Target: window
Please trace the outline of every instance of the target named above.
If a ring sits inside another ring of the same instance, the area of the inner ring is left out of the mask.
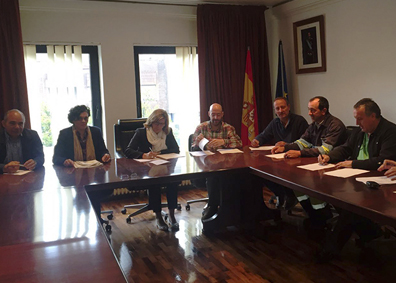
[[[198,67],[198,60],[196,52],[196,47],[152,47],[134,46],[137,102],[137,112],[139,117],[147,117],[156,109],[161,108],[167,111],[169,115],[171,127],[182,152],[189,150],[187,144],[189,134],[193,133],[200,121],[199,110]]]
[[[51,158],[53,151],[60,130],[71,125],[68,121],[67,116],[70,109],[75,106],[83,104],[88,106],[91,110],[90,125],[102,127],[102,117],[100,93],[99,74],[98,47],[94,46],[82,46],[24,45],[26,73],[28,88],[29,109],[32,129],[37,131],[43,143],[47,161],[51,162]]]

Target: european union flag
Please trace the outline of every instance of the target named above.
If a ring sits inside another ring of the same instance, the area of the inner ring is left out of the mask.
[[[284,58],[282,43],[282,41],[279,41],[279,45],[278,50],[279,54],[278,59],[278,67],[277,82],[276,93],[276,97],[284,97],[288,100],[288,96],[287,83],[286,74]]]

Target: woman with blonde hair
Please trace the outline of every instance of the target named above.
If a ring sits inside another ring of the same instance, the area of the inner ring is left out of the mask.
[[[148,117],[147,121],[144,125],[144,128],[140,128],[136,130],[135,134],[131,140],[125,151],[125,155],[129,158],[138,159],[154,159],[158,154],[173,153],[179,153],[179,147],[176,141],[171,128],[169,126],[169,120],[167,112],[162,109],[157,109]],[[149,188],[149,205],[156,215],[157,226],[159,230],[167,231],[169,227],[174,230],[178,230],[178,224],[174,215],[174,211],[177,206],[177,183],[167,185],[166,190],[169,214],[169,226],[166,224],[161,214],[161,190],[160,186],[153,186]]]

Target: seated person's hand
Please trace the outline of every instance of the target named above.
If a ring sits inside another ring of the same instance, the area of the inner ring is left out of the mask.
[[[195,145],[198,146],[199,142],[204,138],[204,135],[201,133],[202,134],[198,135],[195,141]]]
[[[110,161],[111,160],[111,156],[107,153],[103,155],[102,159],[101,159],[103,163],[106,163]]]
[[[396,161],[391,160],[387,159],[385,159],[381,166],[376,170],[380,171],[387,170],[387,169],[391,169],[391,168],[396,166]]]
[[[254,139],[253,140],[251,143],[251,147],[255,147],[253,148],[259,147],[259,145],[260,145],[258,140]]]
[[[352,168],[352,160],[348,160],[346,161],[340,162],[336,164],[336,169],[343,168]]]
[[[207,145],[208,148],[216,149],[220,147],[225,144],[225,143],[224,139],[212,139]]]
[[[286,142],[282,141],[280,141],[276,143],[275,146],[280,146],[284,147],[286,144]]]
[[[74,165],[74,161],[70,159],[66,159],[63,164],[65,167],[73,167]]]
[[[142,156],[143,159],[152,159],[156,158],[159,153],[160,152],[155,152],[150,151],[150,152],[146,153],[145,152]]]
[[[20,162],[16,161],[12,161],[10,162],[4,166],[3,171],[5,173],[15,173],[18,169],[19,171]]]
[[[284,152],[285,149],[284,146],[278,146],[276,144],[274,148],[272,148],[271,153],[273,154],[278,153],[280,153]]]
[[[284,158],[296,158],[301,157],[301,151],[297,150],[290,150],[286,152],[284,156]]]
[[[388,177],[395,176],[396,174],[396,163],[395,161],[386,159],[383,163],[378,169],[378,171],[380,171],[387,170],[384,175]]]
[[[32,159],[29,159],[29,160],[25,162],[23,166],[27,169],[30,170],[34,170],[36,166],[36,162]]]
[[[322,165],[326,165],[330,160],[330,157],[327,155],[319,155],[318,158],[318,163]]]

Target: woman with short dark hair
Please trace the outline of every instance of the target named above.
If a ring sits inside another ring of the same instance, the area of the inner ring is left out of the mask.
[[[100,129],[96,127],[92,127],[87,125],[90,114],[90,109],[84,105],[79,105],[70,109],[68,116],[68,120],[73,126],[60,131],[56,145],[54,149],[53,161],[54,165],[73,166],[75,161],[82,161],[97,160],[104,163],[109,162],[111,158],[103,140],[102,134]]]

